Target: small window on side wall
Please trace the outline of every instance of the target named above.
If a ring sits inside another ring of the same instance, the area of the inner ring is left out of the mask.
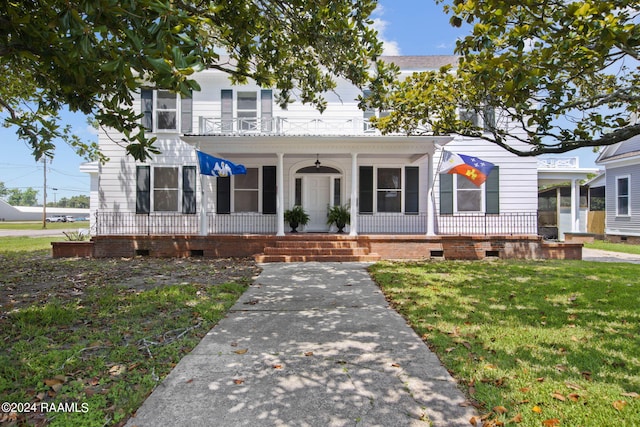
[[[616,177],[616,216],[630,216],[630,177],[628,176]]]

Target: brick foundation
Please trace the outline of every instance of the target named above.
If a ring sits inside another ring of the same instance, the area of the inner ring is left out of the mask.
[[[582,259],[582,243],[549,243],[536,236],[476,236],[364,235],[355,237],[331,234],[300,234],[280,236],[266,235],[221,235],[199,236],[186,235],[164,236],[97,236],[93,238],[94,246],[93,257],[130,257],[137,256],[168,257],[184,257],[201,256],[207,258],[230,257],[248,257],[263,253],[266,247],[271,246],[278,240],[328,240],[356,240],[359,246],[367,248],[372,253],[376,253],[383,259],[427,259],[434,258],[452,260],[477,260],[492,257],[508,259]]]
[[[614,243],[640,244],[640,236],[629,236],[613,235],[607,234],[605,237],[606,241]]]

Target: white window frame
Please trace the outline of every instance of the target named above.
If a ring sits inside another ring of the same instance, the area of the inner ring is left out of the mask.
[[[263,186],[262,175],[262,168],[255,166],[253,167],[246,167],[247,171],[252,170],[256,170],[257,178],[257,188],[253,189],[241,188],[236,188],[236,175],[233,176],[231,182],[230,194],[231,200],[232,212],[237,213],[261,213],[262,199],[262,190]],[[255,192],[257,195],[257,211],[238,211],[236,208],[236,191],[241,192]]]
[[[151,128],[149,131],[155,133],[183,133],[182,125],[183,123],[183,101],[188,98],[184,98],[178,93],[172,93],[167,90],[147,88],[144,88],[152,93],[151,102],[151,119],[152,123]],[[160,128],[159,125],[160,122],[159,117],[161,113],[171,113],[174,115],[175,123],[175,128]],[[160,98],[159,95],[160,92],[169,94],[173,97],[175,97],[175,108],[160,108],[159,103]],[[193,120],[193,99],[191,96],[189,99],[191,103],[191,120]],[[188,132],[192,132],[192,122]]]
[[[181,193],[182,195],[181,186],[182,184],[181,167],[177,165],[156,166],[154,165],[151,169],[151,180],[150,184],[151,192],[151,196],[150,207],[152,212],[181,212]],[[176,187],[158,188],[156,186],[156,172],[160,169],[176,169],[177,177]],[[176,209],[167,209],[159,210],[156,206],[156,192],[160,191],[172,191],[176,193],[177,197]]]
[[[453,209],[454,213],[465,214],[486,213],[485,187],[485,183],[478,187],[473,184],[473,188],[463,189],[458,188],[458,180],[465,180],[471,182],[465,177],[461,175],[457,174],[453,174]],[[480,192],[480,203],[479,210],[459,210],[458,201],[458,197],[460,192],[474,192],[476,191]]]
[[[616,188],[615,196],[615,202],[616,216],[621,217],[631,217],[631,175],[620,175],[615,177],[615,190]],[[619,202],[621,197],[620,190],[619,186],[620,180],[627,180],[627,194],[622,197],[626,197],[627,201],[627,212],[622,214],[619,210]]]
[[[173,94],[167,90],[159,90],[154,90],[154,117],[155,121],[154,125],[156,132],[179,132],[180,114],[180,106],[181,100],[178,94]],[[161,113],[173,113],[174,117],[174,121],[175,127],[171,128],[159,128],[160,121],[159,117]],[[159,105],[160,93],[165,93],[169,95],[173,95],[173,97],[175,104],[175,108],[161,108]]]

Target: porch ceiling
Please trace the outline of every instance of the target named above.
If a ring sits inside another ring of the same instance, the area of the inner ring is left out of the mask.
[[[252,136],[182,136],[183,141],[202,151],[210,153],[240,155],[273,155],[277,153],[282,153],[286,155],[334,155],[347,157],[354,153],[370,156],[387,157],[391,155],[418,156],[435,153],[435,145],[444,146],[454,138],[447,136],[334,136],[274,137]]]

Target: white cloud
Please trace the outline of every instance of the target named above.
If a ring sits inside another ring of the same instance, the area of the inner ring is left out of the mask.
[[[389,23],[382,18],[384,14],[384,9],[379,3],[376,8],[372,14],[373,20],[373,27],[378,33],[378,37],[383,43],[383,54],[385,55],[394,56],[401,55],[401,51],[398,42],[391,40],[387,40],[384,33],[386,28]]]

